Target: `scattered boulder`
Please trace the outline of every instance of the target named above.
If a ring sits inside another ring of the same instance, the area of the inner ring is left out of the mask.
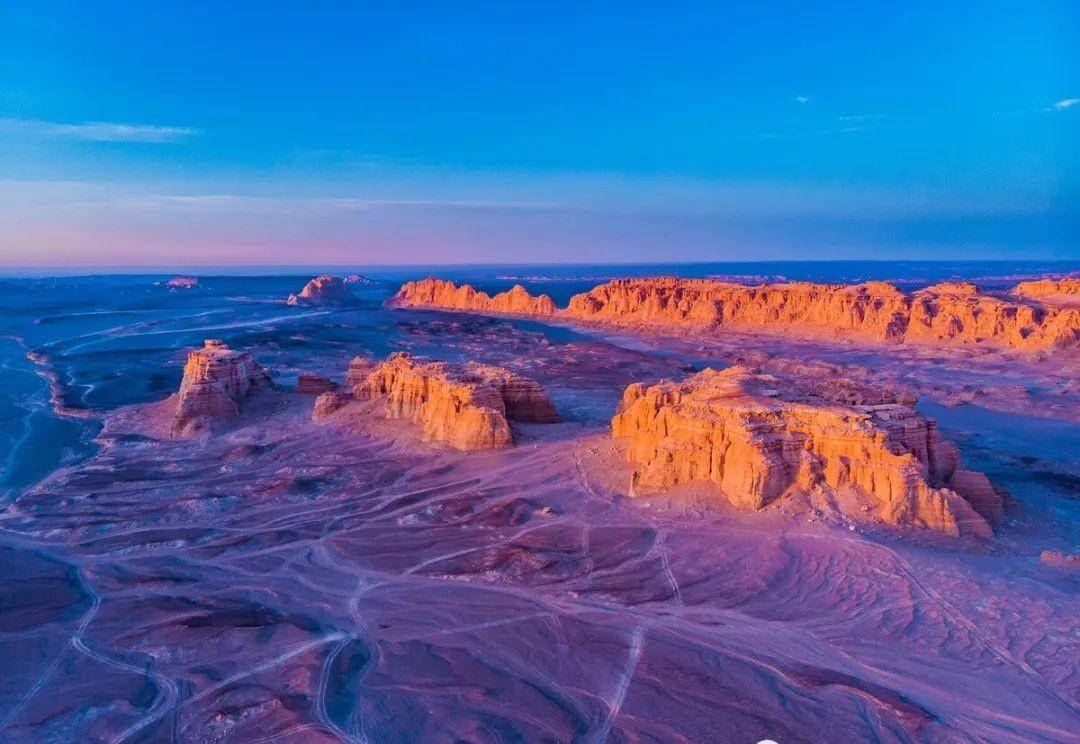
[[[253,361],[249,353],[231,350],[222,340],[210,339],[205,341],[203,348],[190,352],[184,368],[184,375],[177,395],[171,430],[172,436],[186,436],[210,430],[215,423],[235,417],[239,414],[238,402],[256,388],[271,386],[271,379],[263,368]]]
[[[661,491],[683,484],[706,481],[716,484],[736,507],[757,511],[791,491],[822,492],[834,498],[840,511],[854,516],[867,512],[890,525],[922,527],[955,535],[992,536],[990,523],[1002,519],[1003,501],[983,474],[965,470],[955,447],[941,438],[935,423],[915,411],[911,398],[829,377],[783,378],[756,373],[742,366],[718,372],[709,368],[678,383],[664,381],[652,386],[634,384],[626,388],[618,414],[612,419],[613,436],[628,438],[628,459],[636,468],[631,480],[635,493]]]
[[[289,306],[345,306],[356,304],[358,300],[349,289],[345,281],[339,277],[328,275],[322,275],[309,281],[299,294],[290,294],[287,300]]]

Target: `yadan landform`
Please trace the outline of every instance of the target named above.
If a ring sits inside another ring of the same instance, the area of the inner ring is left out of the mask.
[[[15,493],[0,518],[6,567],[0,633],[5,667],[0,726],[3,741],[511,742],[1070,742],[1080,736],[1080,558],[1077,554],[1080,278],[1064,277],[985,289],[957,280],[904,291],[891,284],[748,283],[661,277],[612,280],[563,301],[520,285],[492,294],[439,278],[401,282],[328,276],[258,280],[185,277],[112,286],[105,311],[78,309],[79,284],[26,289],[27,325],[12,341],[11,384],[40,384],[41,417],[94,439],[83,451],[72,441]]]

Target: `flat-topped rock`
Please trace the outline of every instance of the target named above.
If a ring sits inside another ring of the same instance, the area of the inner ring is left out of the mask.
[[[618,413],[612,420],[613,436],[628,438],[628,459],[635,467],[632,482],[636,493],[658,492],[689,483],[713,483],[738,508],[757,510],[791,492],[824,493],[843,514],[872,517],[891,525],[918,527],[959,535],[992,536],[990,524],[1002,517],[1002,499],[982,474],[965,470],[955,447],[941,438],[935,423],[913,410],[913,399],[827,377],[785,378],[757,374],[746,368],[736,367],[720,372],[709,369],[678,382],[628,386]]]
[[[549,316],[556,312],[555,304],[548,295],[533,296],[519,284],[507,291],[491,296],[467,284],[459,285],[453,282],[434,278],[409,282],[403,285],[387,305],[399,307],[449,309],[474,312],[538,316]]]
[[[325,419],[333,413],[349,404],[354,398],[353,394],[349,392],[337,390],[331,390],[318,395],[313,406],[312,417],[313,421],[321,421]]]
[[[309,373],[299,373],[297,380],[296,392],[300,394],[317,395],[337,389],[337,383],[326,377]]]
[[[287,300],[288,306],[345,306],[355,304],[358,300],[349,289],[347,283],[339,277],[328,275],[321,275],[309,281],[298,294],[290,294]]]
[[[476,363],[456,364],[420,361],[407,354],[399,353],[390,356],[354,387],[354,394],[361,399],[385,398],[385,412],[388,417],[408,420],[420,426],[423,438],[444,443],[461,450],[493,449],[514,444],[509,420],[532,422],[549,422],[557,420],[555,408],[536,382],[505,369]]]
[[[264,369],[252,360],[250,354],[232,350],[223,341],[210,339],[205,341],[203,348],[190,352],[184,368],[184,375],[177,395],[171,430],[173,436],[186,436],[210,430],[215,423],[236,417],[239,413],[238,401],[258,387],[269,387],[272,382]]]
[[[1019,297],[1040,302],[1045,304],[1070,307],[1080,307],[1080,277],[1067,277],[1069,278],[1050,279],[1022,282],[1012,289],[1012,294]]]
[[[859,339],[882,343],[926,343],[938,345],[980,344],[1031,351],[1080,349],[1080,311],[1066,308],[1040,307],[987,295],[971,283],[942,283],[908,295],[889,283],[873,282],[856,285],[833,285],[802,282],[748,286],[712,280],[661,278],[615,280],[573,297],[565,314],[573,318],[610,323],[703,328],[730,327],[741,330]]]

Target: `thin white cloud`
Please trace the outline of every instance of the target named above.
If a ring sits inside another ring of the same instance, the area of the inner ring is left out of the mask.
[[[1051,106],[1050,109],[1060,111],[1066,110],[1078,105],[1080,105],[1080,98],[1067,98],[1058,101]]]
[[[25,136],[48,137],[107,142],[167,143],[200,134],[200,130],[191,127],[149,125],[103,122],[66,123],[31,119],[11,118],[0,118],[0,132]]]
[[[800,104],[806,104],[811,102],[812,98],[808,96],[803,95],[799,95],[794,97],[794,101]]]

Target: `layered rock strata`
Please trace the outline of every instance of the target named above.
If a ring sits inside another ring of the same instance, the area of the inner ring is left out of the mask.
[[[362,399],[384,398],[387,417],[407,420],[419,425],[424,439],[441,442],[462,450],[492,449],[514,444],[509,420],[532,422],[551,422],[557,420],[555,408],[536,382],[505,369],[474,363],[458,365],[441,362],[420,362],[405,353],[391,355],[354,388],[355,397]]]
[[[1080,351],[1080,308],[1059,300],[1075,289],[1069,282],[1033,287],[1020,285],[1024,300],[989,296],[970,283],[943,283],[909,294],[884,281],[852,285],[834,285],[799,282],[751,286],[715,280],[663,277],[615,280],[573,297],[565,310],[558,310],[547,295],[533,296],[519,286],[493,298],[468,286],[433,278],[405,284],[389,304],[399,307],[417,307],[536,316],[555,316],[600,323],[709,330],[720,328],[810,337],[847,338],[870,343],[914,343],[944,346],[975,344],[1026,351]],[[1055,301],[1036,301],[1053,297]]]
[[[177,395],[171,428],[172,436],[187,436],[208,430],[217,422],[233,418],[239,414],[238,401],[255,388],[271,386],[271,381],[265,370],[252,360],[250,354],[232,350],[221,340],[206,340],[203,348],[190,352],[184,368],[184,375]]]
[[[835,501],[839,510],[852,516],[869,515],[891,525],[920,527],[958,535],[992,536],[990,523],[1002,518],[1002,499],[982,474],[965,470],[955,447],[941,438],[935,423],[914,411],[912,399],[850,383],[841,385],[828,378],[781,378],[758,374],[746,368],[736,367],[720,372],[709,369],[678,382],[663,382],[650,386],[635,384],[626,388],[618,414],[612,420],[613,436],[627,438],[628,460],[636,467],[632,482],[636,492],[655,492],[694,482],[712,482],[739,508],[757,511],[789,492],[820,493]]]
[[[309,281],[298,294],[290,294],[286,301],[289,306],[346,306],[357,303],[357,297],[350,291],[346,282],[339,277],[328,275],[322,275]]]
[[[1080,278],[1072,278],[1050,279],[1022,282],[1012,289],[1012,295],[1048,304],[1075,307],[1080,306]]]
[[[358,355],[351,360],[348,366],[346,377],[346,385],[350,389],[363,382],[372,371],[378,366],[378,362],[374,359],[368,356]]]
[[[310,373],[299,373],[297,381],[296,392],[300,394],[317,395],[337,389],[337,384],[328,378]]]
[[[898,342],[954,345],[975,343],[1026,350],[1075,350],[1080,348],[1080,310],[1039,306],[1002,299],[981,293],[975,285],[964,283],[943,283],[907,295],[885,281],[854,285],[832,285],[797,283],[749,286],[706,280],[668,278],[616,280],[573,297],[566,312],[569,317],[595,321],[666,326],[727,327],[743,330],[793,332],[800,335],[848,337],[881,343]]]
[[[388,304],[398,307],[450,309],[474,312],[537,316],[547,316],[556,313],[556,305],[548,295],[532,295],[520,284],[514,285],[510,290],[491,296],[468,285],[458,285],[454,282],[432,278],[405,283]]]

